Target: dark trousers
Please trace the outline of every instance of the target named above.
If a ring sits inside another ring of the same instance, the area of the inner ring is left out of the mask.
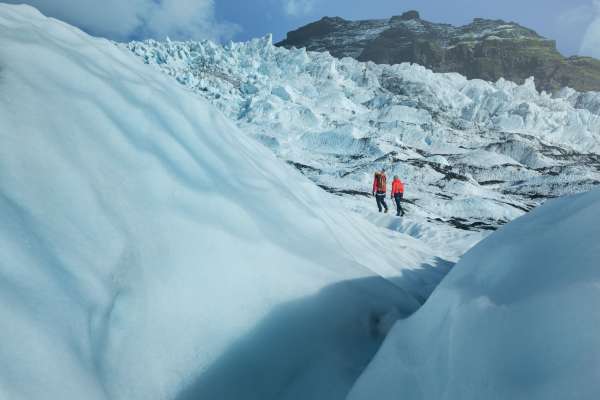
[[[403,193],[396,193],[394,196],[395,204],[396,202],[397,214],[398,216],[403,215],[404,215],[404,212],[402,208],[401,204],[403,197]]]
[[[383,207],[387,213],[388,207],[385,201],[386,193],[384,192],[377,192],[375,196],[379,212],[381,212]]]

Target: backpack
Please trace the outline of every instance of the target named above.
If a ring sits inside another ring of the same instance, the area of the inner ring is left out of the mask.
[[[376,176],[377,188],[378,190],[382,190],[384,187],[385,186],[384,183],[385,178],[383,174],[379,173],[376,173],[375,178]]]

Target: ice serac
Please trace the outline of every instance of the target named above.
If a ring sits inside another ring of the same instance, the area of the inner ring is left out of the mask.
[[[469,80],[459,74],[439,74],[418,65],[379,65],[359,62],[350,58],[337,59],[326,53],[274,47],[269,36],[265,38],[223,46],[210,42],[132,42],[126,46],[147,63],[156,67],[216,106],[244,132],[257,139],[320,186],[340,196],[343,204],[368,216],[374,205],[368,198],[374,170],[385,166],[390,176],[399,175],[405,182],[408,214],[400,229],[422,237],[423,228],[440,232],[449,227],[472,231],[492,230],[551,198],[589,190],[600,182],[600,98],[598,93],[580,93],[568,88],[553,96],[537,91],[531,79],[520,85],[501,79],[496,82]],[[438,249],[449,249],[443,242],[431,245]],[[399,19],[414,21],[414,14]]]
[[[31,7],[0,4],[0,393],[1,399],[173,399],[185,381],[206,399],[224,399],[217,388],[201,385],[203,375],[221,378],[244,362],[246,383],[226,381],[227,387],[246,390],[244,398],[270,398],[261,395],[295,393],[298,398],[318,397],[323,389],[343,396],[377,348],[392,320],[417,308],[416,296],[381,277],[403,277],[399,266],[416,267],[431,258],[423,245],[405,236],[383,236],[378,228],[346,213],[324,192],[251,138],[243,134],[215,108],[108,40],[93,38],[72,27],[41,15]],[[277,371],[261,381],[264,364]],[[328,370],[328,381],[309,372]]]
[[[387,399],[435,400],[521,399],[533,400],[556,399],[597,399],[600,394],[600,315],[598,311],[600,304],[600,191],[596,191],[551,201],[495,233],[467,253],[419,311],[410,318],[396,324],[372,363],[351,392],[348,400]]]

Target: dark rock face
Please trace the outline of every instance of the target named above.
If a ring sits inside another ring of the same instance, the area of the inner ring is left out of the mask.
[[[497,20],[476,19],[470,24],[460,27],[444,24],[432,23],[421,19],[418,11],[409,11],[399,16],[395,16],[388,20],[348,21],[338,17],[332,18],[327,17],[289,33],[286,39],[276,45],[287,47],[304,47],[311,51],[328,51],[335,57],[352,57],[362,61],[371,61],[381,64],[393,64],[408,62],[420,64],[437,72],[457,72],[471,79],[477,78],[492,81],[502,78],[520,83],[531,76],[535,76],[538,89],[553,92],[566,86],[582,91],[600,91],[600,60],[586,57],[565,58],[557,50],[555,41],[544,38],[532,30],[514,23]]]
[[[405,13],[398,17],[399,16],[392,17],[392,22],[396,19],[403,20],[407,20],[405,21],[416,19],[420,19],[420,15],[418,11],[413,10],[411,11],[405,12]]]

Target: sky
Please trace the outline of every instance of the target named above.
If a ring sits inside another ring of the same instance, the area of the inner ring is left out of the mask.
[[[517,22],[535,30],[543,36],[557,40],[559,51],[568,56],[577,54],[600,57],[600,0],[379,0],[132,0],[0,0],[7,3],[27,3],[36,7],[45,14],[68,22],[92,34],[120,41],[149,38],[163,39],[167,36],[174,40],[195,39],[210,39],[222,42],[231,40],[242,41],[272,33],[276,41],[283,39],[288,31],[326,16],[340,16],[347,19],[387,18],[414,9],[420,11],[422,19],[459,25],[468,23],[475,17],[498,19]]]

